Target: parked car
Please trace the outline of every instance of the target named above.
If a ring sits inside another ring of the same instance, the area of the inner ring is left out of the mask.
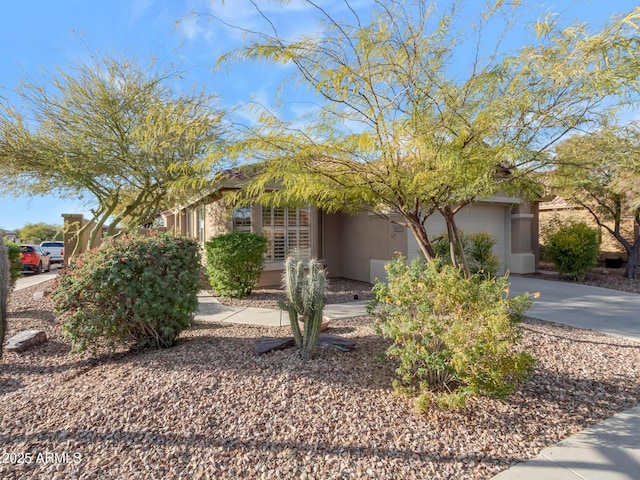
[[[45,251],[49,252],[49,257],[51,261],[51,264],[57,264],[55,263],[64,264],[64,242],[60,241],[45,241],[40,244],[40,247]]]
[[[31,244],[21,244],[21,255],[22,271],[32,271],[37,274],[43,271],[49,272],[51,268],[51,263],[48,252],[44,251],[39,245]]]

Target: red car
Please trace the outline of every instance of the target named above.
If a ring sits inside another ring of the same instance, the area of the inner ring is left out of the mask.
[[[51,268],[51,261],[49,257],[49,253],[44,251],[39,245],[31,244],[23,244],[21,247],[21,254],[22,272],[31,271],[37,274],[43,271],[48,272]]]

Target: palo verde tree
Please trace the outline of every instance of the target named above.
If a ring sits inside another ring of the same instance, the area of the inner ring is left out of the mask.
[[[571,131],[597,122],[605,113],[606,99],[635,87],[638,64],[636,31],[640,9],[611,22],[594,34],[584,24],[561,28],[559,16],[547,16],[534,24],[530,43],[509,51],[502,48],[524,7],[520,2],[493,2],[470,23],[461,22],[462,2],[454,2],[443,12],[443,2],[394,0],[378,0],[364,12],[347,0],[341,13],[305,0],[300,2],[321,17],[320,30],[288,40],[279,33],[286,29],[255,2],[251,2],[266,21],[264,29],[246,28],[246,45],[221,57],[219,63],[252,60],[276,62],[296,68],[294,77],[319,97],[319,109],[309,118],[288,122],[265,108],[261,110],[257,126],[247,128],[241,155],[263,163],[263,173],[244,190],[248,202],[297,203],[311,202],[327,211],[369,210],[382,216],[397,212],[416,238],[426,258],[435,256],[424,221],[437,211],[445,217],[452,252],[460,242],[454,217],[469,202],[498,193],[530,193],[536,189],[527,174],[545,162],[553,145]],[[503,28],[503,36],[487,34],[497,24]],[[274,182],[283,188],[273,191]]]
[[[555,191],[571,203],[581,206],[589,212],[597,224],[611,234],[625,250],[628,256],[628,261],[625,273],[626,278],[635,278],[640,258],[640,236],[636,233],[640,227],[640,121],[623,126],[603,128],[585,135],[574,135],[557,146],[554,159],[555,167],[551,178]],[[633,218],[635,229],[634,238],[625,237],[621,231],[621,222],[625,216]]]
[[[105,227],[108,236],[114,234],[116,227],[134,228],[151,222],[163,208],[167,208],[178,191],[173,187],[175,182],[186,177],[207,175],[201,170],[203,160],[216,164],[218,151],[223,141],[223,112],[216,107],[213,96],[197,91],[175,94],[171,83],[177,79],[178,71],[162,72],[150,67],[146,69],[129,59],[119,60],[103,57],[86,64],[78,64],[67,70],[60,69],[54,74],[48,73],[48,83],[24,82],[17,90],[18,106],[6,103],[0,109],[0,157],[3,167],[0,177],[0,193],[40,194],[55,191],[62,195],[86,198],[92,209],[94,227],[90,235],[90,246],[95,246],[99,231]]]

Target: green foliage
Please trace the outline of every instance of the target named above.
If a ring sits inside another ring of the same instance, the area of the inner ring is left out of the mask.
[[[540,186],[528,172],[547,164],[552,148],[565,134],[591,125],[615,107],[614,94],[621,93],[637,99],[637,32],[640,17],[632,12],[623,20],[611,21],[594,34],[587,25],[576,24],[550,13],[531,24],[531,43],[507,49],[501,39],[508,36],[528,6],[523,2],[467,2],[477,7],[467,19],[460,1],[448,2],[448,7],[432,0],[379,0],[366,6],[368,16],[376,21],[362,22],[357,7],[343,15],[330,11],[310,0],[301,0],[322,23],[321,35],[302,35],[286,40],[277,32],[289,30],[275,15],[265,23],[269,30],[246,30],[246,45],[223,56],[220,60],[262,60],[294,67],[296,75],[287,78],[304,83],[324,101],[318,115],[285,122],[279,112],[253,105],[259,123],[247,130],[238,154],[260,163],[265,168],[242,193],[248,202],[313,204],[327,211],[369,209],[382,216],[395,211],[413,232],[426,259],[434,256],[424,219],[436,211],[455,211],[481,197],[498,193],[533,195]],[[480,54],[458,68],[451,68],[452,59],[466,58],[470,41]],[[452,216],[444,216],[449,228],[455,228]],[[283,188],[272,189],[274,182]]]
[[[63,227],[44,223],[36,223],[34,224],[27,224],[16,232],[22,241],[25,242],[40,244],[42,241],[57,240],[63,241]]]
[[[480,232],[469,234],[461,230],[458,231],[469,266],[471,274],[480,274],[486,277],[491,277],[495,276],[500,263],[498,256],[491,250],[497,241],[487,232]],[[434,252],[444,264],[452,264],[448,235],[444,234],[437,242],[434,242]],[[459,248],[455,249],[456,257],[460,262],[460,255]]]
[[[242,297],[250,294],[261,274],[264,266],[263,257],[266,251],[266,237],[257,234],[241,232],[220,235],[205,243],[207,271],[211,285],[219,296]]]
[[[513,391],[516,385],[528,376],[535,362],[528,353],[514,350],[521,332],[518,323],[522,315],[530,306],[533,300],[527,295],[508,297],[508,279],[504,277],[487,279],[478,275],[464,279],[460,270],[449,265],[443,265],[437,260],[427,262],[416,260],[408,266],[402,256],[388,265],[388,284],[379,283],[374,287],[375,299],[370,305],[370,311],[376,315],[376,331],[394,341],[386,352],[387,357],[398,360],[397,377],[394,383],[396,391],[418,397],[417,406],[423,409],[433,404],[449,407],[461,407],[468,396],[481,394],[503,398]]]
[[[56,286],[51,296],[54,312],[61,324],[63,334],[77,351],[84,351],[87,347],[105,343],[110,346],[133,344],[137,347],[153,346],[158,348],[172,346],[180,332],[190,326],[193,315],[198,306],[197,295],[199,288],[200,255],[198,242],[163,234],[144,237],[124,236],[110,239],[98,247],[83,254],[65,270],[60,271]]]
[[[134,59],[93,56],[93,62],[79,63],[47,73],[43,83],[24,82],[16,88],[15,103],[0,103],[0,158],[3,180],[0,184],[0,193],[22,192],[27,195],[55,192],[64,196],[85,196],[96,207],[92,210],[95,227],[89,221],[82,227],[88,234],[90,248],[98,245],[104,225],[106,237],[115,234],[118,225],[135,232],[139,226],[151,223],[162,210],[174,206],[193,191],[186,183],[199,181],[218,165],[223,142],[223,112],[217,109],[215,97],[198,90],[174,92],[170,84],[180,75],[177,71],[161,71],[152,65],[142,66]],[[200,164],[205,157],[212,165],[208,165],[204,174]],[[179,180],[186,184],[175,187]]]
[[[316,259],[312,259],[306,264],[288,257],[285,263],[285,271],[283,275],[283,281],[287,299],[281,303],[281,308],[289,313],[290,323],[296,344],[301,351],[303,359],[309,359],[317,344],[322,322],[322,315],[326,300],[325,296],[327,284],[326,273],[322,266]],[[300,330],[299,319],[303,319],[304,331]]]
[[[626,278],[635,278],[637,271],[640,253],[640,236],[625,236],[621,228],[621,223],[624,217],[633,218],[636,226],[640,228],[640,121],[635,121],[623,126],[608,127],[593,131],[586,135],[575,135],[557,145],[554,158],[555,168],[551,175],[554,191],[565,198],[568,202],[586,209],[601,228],[609,233],[626,251],[628,258],[625,274]]]
[[[8,249],[2,237],[0,237],[0,359],[2,358],[2,354],[5,337],[7,329],[7,307],[10,290],[11,276],[10,272],[11,268]]]
[[[581,280],[593,268],[597,265],[601,240],[599,230],[588,226],[585,222],[579,222],[561,226],[556,230],[547,234],[545,239],[546,253],[554,264],[559,273],[569,276],[575,280]]]
[[[6,242],[6,246],[8,250],[8,254],[10,267],[10,291],[12,291],[18,278],[22,275],[21,252],[21,248],[19,244],[12,242]]]

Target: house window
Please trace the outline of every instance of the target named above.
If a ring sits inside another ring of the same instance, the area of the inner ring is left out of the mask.
[[[233,214],[233,232],[251,232],[251,207],[235,208]]]
[[[262,233],[267,239],[267,250],[264,261],[271,262],[282,261],[289,256],[299,260],[307,260],[311,258],[311,211],[309,207],[303,208],[280,208],[263,206],[262,211]]]

